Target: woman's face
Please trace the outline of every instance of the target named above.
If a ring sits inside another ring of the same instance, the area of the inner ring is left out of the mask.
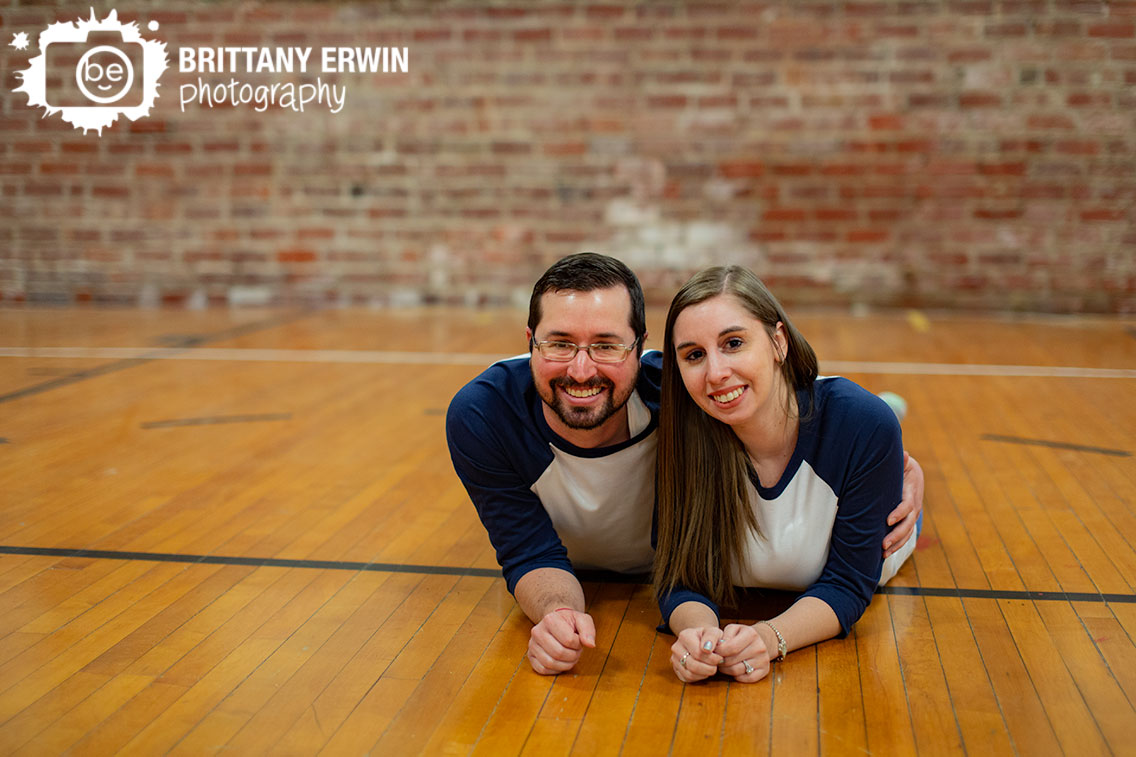
[[[677,363],[686,389],[697,404],[711,416],[731,426],[771,417],[771,413],[784,412],[783,393],[787,387],[779,365],[787,350],[783,324],[779,322],[771,338],[765,325],[753,316],[734,296],[722,294],[687,308],[678,315],[674,325],[673,334]]]

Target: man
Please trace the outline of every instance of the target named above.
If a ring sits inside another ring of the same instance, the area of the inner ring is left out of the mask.
[[[619,260],[593,253],[578,253],[555,263],[533,286],[526,336],[532,354],[497,362],[457,393],[448,410],[446,428],[453,463],[490,536],[508,588],[533,624],[527,655],[535,672],[553,675],[573,668],[584,647],[595,647],[595,625],[585,610],[583,590],[572,569],[593,568],[628,573],[649,573],[653,555],[650,540],[662,354],[657,351],[642,352],[646,333],[644,296],[636,276]],[[884,540],[885,555],[902,546],[912,534],[922,505],[923,472],[912,459],[904,471],[904,500],[888,518],[895,525]]]

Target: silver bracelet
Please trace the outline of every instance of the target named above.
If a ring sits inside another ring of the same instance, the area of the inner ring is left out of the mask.
[[[778,662],[785,659],[787,652],[787,646],[784,638],[780,631],[770,622],[766,620],[763,620],[758,623],[767,625],[768,627],[772,629],[776,636],[778,644],[778,657],[770,659],[770,662]]]

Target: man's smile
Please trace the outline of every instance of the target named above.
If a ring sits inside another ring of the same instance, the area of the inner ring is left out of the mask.
[[[564,391],[572,397],[582,399],[591,397],[598,394],[603,391],[603,386],[593,386],[577,387],[563,386]]]

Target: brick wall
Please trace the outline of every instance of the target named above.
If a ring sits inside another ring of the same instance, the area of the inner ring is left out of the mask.
[[[85,134],[14,93],[48,23],[89,16],[90,3],[12,3],[0,6],[0,66],[5,84],[0,112],[0,301],[200,304],[234,302],[508,303],[526,299],[533,279],[556,257],[587,248],[624,258],[639,272],[654,301],[665,302],[690,272],[713,262],[750,264],[786,301],[1136,313],[1136,3],[1063,0],[828,2],[478,3],[474,2],[308,3],[148,2],[93,6],[100,19],[113,7],[169,46],[170,62],[151,116]],[[343,109],[181,105],[182,86],[199,81],[267,86],[317,81],[345,88]],[[182,47],[315,47],[309,72],[208,74],[178,71]],[[327,73],[318,68],[320,47],[406,47],[409,73]],[[32,40],[28,51],[8,44],[21,31]]]

